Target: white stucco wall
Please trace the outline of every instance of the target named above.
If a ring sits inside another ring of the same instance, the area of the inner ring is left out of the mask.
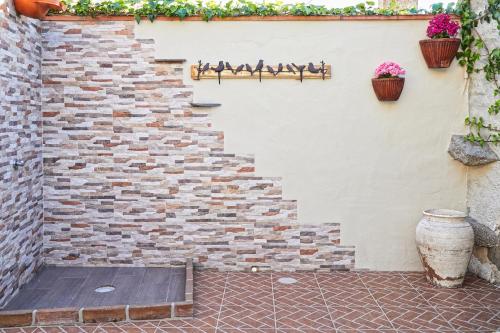
[[[342,224],[342,243],[356,246],[356,267],[380,270],[421,270],[415,247],[415,228],[422,210],[435,207],[466,210],[466,168],[449,157],[447,150],[451,134],[464,133],[463,120],[467,112],[467,98],[463,71],[455,61],[449,70],[428,70],[421,55],[417,40],[425,37],[426,21],[266,22],[160,22],[143,22],[136,27],[137,38],[155,38],[158,58],[186,58],[185,77],[187,83],[193,85],[197,102],[221,102],[223,107],[211,110],[214,128],[225,131],[226,151],[256,155],[257,175],[282,176],[286,198],[298,200],[299,220],[304,223],[338,222]],[[229,61],[235,65],[248,62],[254,65],[260,58],[271,64],[292,62],[301,63],[325,61],[333,66],[333,78],[327,81],[313,80],[301,82],[289,80],[223,80],[220,86],[216,80],[192,81],[187,68],[200,59],[205,62]],[[386,60],[397,61],[407,69],[406,85],[399,101],[395,103],[380,103],[374,95],[370,81],[375,66]]]

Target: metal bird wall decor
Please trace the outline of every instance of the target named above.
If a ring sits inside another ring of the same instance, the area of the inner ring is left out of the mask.
[[[253,67],[247,63],[233,67],[229,62],[220,60],[217,66],[211,68],[210,63],[203,63],[200,59],[197,65],[191,65],[191,77],[196,80],[207,79],[217,79],[220,85],[222,79],[241,79],[258,78],[253,74],[257,73],[260,83],[263,78],[298,79],[301,83],[305,79],[321,79],[323,80],[331,78],[331,65],[327,65],[322,60],[318,66],[311,62],[306,65],[298,65],[293,62],[285,64],[280,63],[276,66],[268,65],[262,59]]]

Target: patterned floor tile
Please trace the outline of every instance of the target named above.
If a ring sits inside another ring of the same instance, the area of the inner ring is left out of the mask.
[[[320,290],[318,289],[308,289],[286,288],[274,289],[274,294],[275,302],[276,306],[295,306],[309,306],[322,307],[326,306],[326,305]]]
[[[220,328],[215,332],[220,333],[274,333],[277,331],[273,328],[266,329],[264,328],[259,329],[245,328],[241,328],[237,329],[231,328]]]
[[[464,282],[463,287],[467,289],[482,290],[484,289],[493,290],[500,288],[476,276],[472,275],[466,275]]]
[[[337,332],[334,329],[330,330],[321,329],[305,328],[279,328],[275,331],[278,333],[331,333],[329,332],[333,333]]]
[[[481,308],[437,308],[437,310],[457,331],[474,331],[478,332],[483,331],[493,332],[496,330],[500,330],[500,312],[496,313],[487,309]]]
[[[411,289],[412,287],[408,282],[402,275],[398,273],[382,272],[366,272],[360,274],[360,278],[367,288],[372,289]]]
[[[481,307],[481,304],[467,291],[463,289],[423,289],[419,291],[425,299],[433,306],[448,307],[463,307],[467,308],[474,307]]]
[[[194,286],[196,287],[200,286],[203,287],[207,286],[224,288],[227,278],[227,273],[216,272],[206,271],[194,271]]]
[[[435,330],[444,331],[453,329],[446,320],[442,317],[433,308],[424,308],[410,307],[406,308],[396,307],[383,307],[384,312],[396,330],[415,330],[420,332],[426,330]]]
[[[336,328],[342,330],[379,330],[383,329],[388,330],[392,330],[393,328],[382,309],[378,308],[348,307],[328,307]]]
[[[223,307],[230,306],[259,307],[267,308],[272,310],[274,305],[273,295],[271,289],[253,289],[255,288],[248,289],[245,287],[241,288],[233,286],[233,289],[227,289],[224,295]]]
[[[243,288],[251,290],[254,289],[264,290],[268,290],[272,289],[272,277],[271,273],[251,273],[253,274],[246,273],[235,273],[228,273],[227,285],[225,286],[230,289],[235,288]]]
[[[273,273],[272,276],[273,287],[276,289],[281,288],[291,288],[289,287],[298,288],[319,289],[318,283],[315,277],[314,273],[291,273],[282,272],[278,273]],[[289,277],[298,281],[293,284],[283,284],[277,281],[284,277]]]
[[[207,328],[197,328],[193,327],[189,328],[179,327],[174,327],[170,328],[159,328],[156,333],[215,333],[217,329]]]
[[[213,287],[209,286],[205,286],[201,287],[195,287],[193,297],[195,306],[198,304],[214,306],[219,306],[222,302],[223,297],[224,293],[224,289],[217,286]]]
[[[306,330],[310,329],[323,330],[330,330],[330,332],[334,332],[334,326],[327,308],[325,307],[276,307],[276,324],[278,329],[299,329]]]
[[[440,288],[433,285],[429,282],[427,280],[424,273],[423,272],[421,273],[410,273],[402,274],[402,275],[405,279],[413,288],[420,289],[438,289]]]
[[[372,296],[369,290],[365,289],[329,289],[325,290],[321,289],[325,301],[328,306],[343,306],[366,307],[378,307],[378,304]]]
[[[275,326],[274,312],[263,308],[255,307],[231,306],[229,307],[223,307],[218,322],[218,327],[227,329],[230,328],[234,329],[251,328],[274,328]]]
[[[338,329],[337,328],[336,333],[397,333],[399,332],[394,329],[390,329],[376,330],[361,330],[355,329],[341,328],[343,329]],[[413,332],[416,333],[422,333],[420,332]]]
[[[62,326],[62,327],[66,333],[81,333],[85,332],[77,326],[71,327],[73,326]]]
[[[468,290],[468,293],[483,306],[484,306],[493,310],[500,311],[500,288],[496,288],[494,289],[471,290]]]
[[[406,289],[384,289],[376,289],[370,290],[375,300],[382,306],[407,307],[429,307],[430,305],[427,301],[418,291],[411,289],[410,290]]]
[[[334,272],[330,273],[317,273],[316,277],[321,289],[337,289],[341,288],[356,289],[364,289],[365,286],[357,273],[353,272]]]

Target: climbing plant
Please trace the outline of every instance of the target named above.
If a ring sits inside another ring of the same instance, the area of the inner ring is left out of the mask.
[[[468,75],[475,73],[483,73],[486,80],[494,85],[494,93],[495,102],[489,106],[488,112],[491,117],[500,114],[500,84],[499,80],[500,72],[500,48],[490,49],[485,43],[477,29],[480,23],[487,23],[496,22],[496,29],[500,36],[500,0],[488,0],[487,5],[483,11],[475,12],[472,7],[470,0],[462,0],[457,5],[457,14],[460,15],[461,25],[461,45],[457,57],[460,65],[464,66]],[[469,132],[466,136],[466,140],[479,143],[483,146],[487,141],[496,144],[500,143],[500,128],[496,127],[480,116],[470,116],[465,119],[465,123],[469,128]]]

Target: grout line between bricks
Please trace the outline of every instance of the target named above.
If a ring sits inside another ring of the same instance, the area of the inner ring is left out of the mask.
[[[365,283],[359,273],[356,272],[357,275],[363,285],[370,295],[374,300],[382,313],[389,323],[393,329],[397,331],[397,330],[392,322],[388,317],[384,310],[378,301],[373,295],[371,290]]]
[[[272,271],[271,274],[271,290],[273,303],[273,307],[274,325],[274,329],[276,333],[277,331],[277,323],[276,306],[274,288],[274,279]]]
[[[418,288],[413,285],[403,274],[400,274],[400,275],[411,287],[414,290],[419,294],[419,296],[423,298],[426,302],[433,310],[433,311],[437,313],[439,317],[447,323],[453,331],[460,333],[447,319],[443,316],[442,315],[436,306],[434,306],[431,302],[427,300]]]
[[[317,274],[315,273],[313,273],[314,278],[319,289],[324,303],[325,305],[331,321],[335,331],[337,331],[336,325],[334,321],[333,317],[325,298],[321,287],[317,278]]]
[[[225,276],[224,286],[222,298],[217,319],[215,331],[216,332],[218,331],[219,323],[223,306],[226,290],[229,275],[226,271]]]

